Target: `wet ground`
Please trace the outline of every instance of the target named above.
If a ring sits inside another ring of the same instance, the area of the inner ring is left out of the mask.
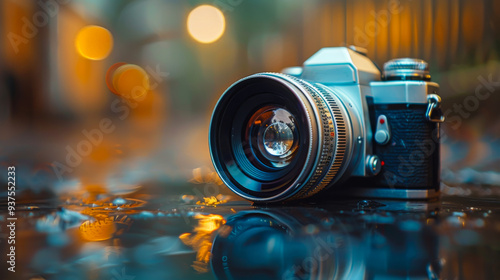
[[[113,279],[117,280],[148,279],[414,279],[500,279],[500,197],[498,188],[475,186],[444,187],[441,201],[413,202],[354,199],[340,199],[289,206],[284,205],[272,207],[256,206],[230,195],[206,196],[207,185],[188,185],[176,192],[165,193],[161,187],[130,187],[125,191],[114,194],[78,192],[36,202],[19,204],[16,210],[16,254],[15,273],[8,272],[5,263],[6,254],[2,253],[2,269],[0,279]],[[6,225],[9,217],[2,206],[1,252],[8,252]],[[186,189],[193,190],[194,195],[185,195]]]

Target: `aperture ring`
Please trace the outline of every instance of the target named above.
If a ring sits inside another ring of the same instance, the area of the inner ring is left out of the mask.
[[[320,183],[321,189],[335,182],[339,179],[338,172],[346,163],[344,162],[348,143],[347,127],[347,123],[343,113],[342,113],[340,101],[336,98],[334,94],[330,93],[328,88],[327,88],[322,85],[318,85],[317,88],[321,93],[323,98],[325,99],[328,104],[331,111],[334,117],[334,121],[336,134],[335,153],[334,159],[332,164],[331,164],[327,174]]]
[[[310,95],[314,103],[310,105],[318,109],[318,113],[315,115],[321,119],[317,119],[318,128],[319,146],[318,153],[320,153],[312,175],[308,179],[306,184],[301,187],[299,191],[290,197],[292,200],[311,196],[319,191],[329,184],[326,182],[320,186],[331,167],[335,157],[335,152],[336,136],[334,123],[335,121],[330,106],[321,96],[324,91],[303,80],[299,79],[295,77],[280,73],[264,73],[272,75],[278,76],[290,82],[300,89],[303,92]],[[341,117],[341,113],[337,114]]]
[[[321,131],[320,136],[320,144],[321,155],[314,171],[307,184],[300,189],[291,199],[297,199],[309,197],[319,192],[328,186],[335,178],[343,163],[347,142],[346,122],[342,113],[339,102],[331,93],[326,91],[321,85],[316,86],[305,81],[294,77],[283,74],[277,74],[293,80],[309,93],[312,97],[318,110],[321,120],[318,120],[318,130]]]
[[[327,157],[324,162],[321,161],[318,168],[322,175],[318,180],[311,180],[307,186],[293,198],[302,198],[309,197],[319,192],[327,187],[335,180],[338,173],[342,166],[346,149],[347,139],[346,123],[340,107],[339,101],[334,96],[320,85],[315,86],[311,85],[319,94],[314,93],[313,95],[319,110],[322,110],[324,136],[322,143],[322,159],[325,154]],[[323,107],[327,112],[323,111]]]
[[[323,189],[327,184],[322,185],[321,182],[323,182],[334,159],[335,155],[335,148],[336,136],[334,124],[334,119],[329,109],[327,104],[318,92],[319,90],[311,84],[306,84],[311,88],[310,93],[316,104],[316,108],[318,109],[321,120],[317,120],[320,127],[318,129],[322,131],[322,137],[320,140],[321,154],[317,165],[312,176],[308,182],[292,199],[297,199],[309,197]],[[300,82],[305,85],[305,82]]]

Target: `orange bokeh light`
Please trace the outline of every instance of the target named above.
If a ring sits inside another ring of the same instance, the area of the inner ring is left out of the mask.
[[[106,84],[111,92],[124,98],[141,99],[147,94],[150,89],[149,77],[144,69],[137,65],[120,62],[113,65],[108,69],[106,76]]]
[[[95,60],[101,60],[107,57],[110,53],[113,47],[113,37],[111,33],[105,28],[99,26],[93,25],[89,25],[81,29],[78,33],[75,40],[75,45],[78,53],[82,56],[88,59]]]

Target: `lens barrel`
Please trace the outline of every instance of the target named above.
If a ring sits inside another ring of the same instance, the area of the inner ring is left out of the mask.
[[[219,100],[212,116],[209,139],[210,153],[217,172],[226,185],[237,194],[247,199],[257,202],[274,202],[308,197],[324,189],[340,179],[347,168],[351,150],[352,136],[349,112],[342,102],[332,90],[320,84],[312,84],[300,79],[283,74],[273,73],[260,73],[245,78],[230,86]]]

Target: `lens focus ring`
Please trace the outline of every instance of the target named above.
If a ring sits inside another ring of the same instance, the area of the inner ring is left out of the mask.
[[[346,121],[340,107],[340,103],[332,93],[328,92],[330,90],[320,85],[312,87],[320,94],[312,93],[320,112],[320,114],[323,118],[322,122],[324,134],[321,159],[317,171],[323,173],[318,180],[311,180],[293,199],[297,199],[309,197],[319,192],[339,179],[338,173],[342,166],[347,146],[347,128]]]
[[[319,192],[335,181],[338,173],[342,166],[347,144],[347,126],[339,102],[334,95],[321,85],[315,86],[303,80],[287,75],[287,78],[291,79],[305,89],[312,98],[318,111],[318,116],[321,118],[318,122],[320,134],[320,149],[321,151],[317,165],[306,185],[290,199],[299,199],[309,197]],[[279,74],[281,77],[286,75]]]
[[[343,166],[348,141],[347,140],[347,124],[343,114],[342,114],[340,102],[330,93],[320,85],[317,88],[329,106],[330,112],[333,116],[333,120],[330,124],[330,131],[335,132],[335,142],[331,144],[335,147],[330,149],[334,151],[334,155],[329,163],[327,172],[317,186],[303,196],[306,197],[313,195],[322,190],[329,185],[331,185],[339,179],[337,175],[339,171]],[[323,149],[327,149],[327,145],[324,145]],[[325,144],[327,144],[327,139],[325,139]]]

